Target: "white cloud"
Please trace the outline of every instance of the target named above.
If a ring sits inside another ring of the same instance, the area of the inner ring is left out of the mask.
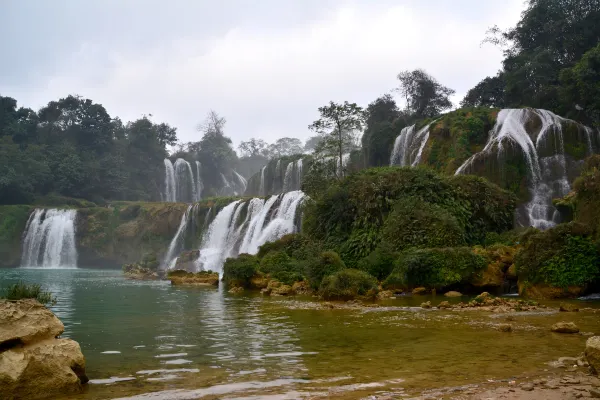
[[[436,9],[405,5],[388,7],[356,4],[325,11],[319,19],[295,25],[291,28],[274,30],[249,24],[231,28],[226,34],[218,37],[186,35],[133,52],[89,42],[81,45],[55,76],[46,77],[46,88],[13,89],[11,93],[22,103],[37,107],[70,93],[78,93],[104,105],[112,115],[128,121],[150,112],[156,121],[164,121],[178,127],[181,141],[197,140],[199,135],[193,129],[210,108],[215,109],[228,119],[227,132],[236,143],[250,137],[258,137],[271,141],[282,136],[307,137],[311,134],[306,128],[317,116],[317,108],[331,100],[356,102],[364,106],[396,85],[395,76],[401,70],[423,68],[444,84],[457,90],[456,100],[485,76],[495,74],[503,57],[497,48],[479,46],[489,25],[512,26],[518,19],[522,4],[521,0],[511,0],[498,4],[488,4],[485,15],[469,15],[451,4]]]

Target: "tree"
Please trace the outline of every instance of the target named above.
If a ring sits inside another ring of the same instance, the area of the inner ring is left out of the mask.
[[[429,75],[423,70],[418,69],[413,71],[404,71],[399,73],[397,77],[400,82],[400,86],[397,90],[406,100],[407,113],[416,117],[417,119],[430,118],[437,116],[443,111],[452,107],[452,103],[449,98],[456,91],[442,85]]]
[[[494,77],[487,77],[480,82],[473,88],[468,91],[461,103],[461,107],[496,107],[501,108],[505,106],[505,82],[503,73],[499,73]]]
[[[319,107],[320,118],[309,125],[309,129],[321,135],[323,139],[318,147],[317,151],[334,154],[338,161],[339,168],[336,174],[341,179],[344,175],[343,160],[344,148],[355,145],[356,133],[361,131],[364,123],[364,110],[355,103],[350,103],[346,101],[342,104],[338,104],[331,101],[328,106]]]
[[[296,154],[300,154],[303,152],[303,148],[302,143],[299,139],[295,138],[284,137],[279,139],[274,143],[269,146],[269,155],[273,158],[293,155]]]
[[[398,133],[397,121],[401,114],[394,100],[391,95],[387,94],[378,98],[367,107],[366,114],[366,128],[362,138],[362,148],[367,166],[381,166],[389,164],[389,159],[390,149]]]
[[[317,147],[322,139],[322,137],[318,135],[317,136],[313,136],[306,140],[305,144],[304,145],[304,151],[309,152],[314,152]]]
[[[230,138],[224,135],[225,118],[220,116],[217,112],[211,110],[203,123],[199,125],[199,130],[204,133],[199,143],[199,150],[197,154],[198,159],[202,165],[202,177],[205,187],[220,188],[223,184],[221,174],[231,171],[231,167],[237,160],[237,156],[232,147],[232,142]]]
[[[242,141],[238,147],[242,156],[250,157],[261,156],[266,156],[268,153],[267,144],[264,140],[252,138],[247,141]]]

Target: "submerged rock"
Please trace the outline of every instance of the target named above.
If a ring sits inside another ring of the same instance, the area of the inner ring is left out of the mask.
[[[441,309],[445,309],[452,308],[451,304],[447,301],[443,301],[439,303],[438,308]]]
[[[285,296],[293,294],[293,291],[291,286],[287,285],[281,285],[271,290],[271,296]]]
[[[565,333],[570,334],[577,333],[579,332],[579,328],[572,322],[558,322],[552,326],[551,331],[557,333]]]
[[[500,324],[498,327],[498,329],[502,332],[512,332],[512,325],[510,324]]]
[[[455,291],[450,291],[446,293],[443,295],[446,297],[462,297],[463,295],[462,293]]]
[[[232,294],[239,294],[245,291],[243,287],[234,287],[228,290],[228,292]]]
[[[561,303],[560,305],[560,309],[558,309],[562,312],[578,312],[579,310],[579,309],[576,305],[568,303]]]
[[[16,302],[0,301],[0,381],[0,399],[31,399],[54,398],[60,395],[80,393],[88,379],[85,373],[85,361],[78,343],[70,339],[56,339],[64,330],[64,326],[56,316],[36,300],[21,300]]]
[[[600,375],[600,336],[593,336],[587,340],[586,344],[585,355],[586,359],[590,366],[590,367],[595,374]]]
[[[426,294],[427,290],[425,287],[417,287],[412,290],[412,294],[415,295],[422,295]]]
[[[154,270],[144,267],[139,264],[136,263],[132,264],[127,264],[122,267],[125,277],[132,279],[147,280],[155,280],[159,279],[158,273]]]
[[[428,301],[423,303],[422,302],[421,307],[424,308],[428,309],[432,307],[432,306],[430,301]]]
[[[182,270],[176,270],[168,273],[167,277],[171,282],[172,285],[199,286],[206,286],[211,287],[218,286],[219,282],[219,274],[209,271],[203,271],[196,273],[189,272]]]

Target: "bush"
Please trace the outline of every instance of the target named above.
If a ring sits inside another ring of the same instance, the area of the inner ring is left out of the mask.
[[[30,285],[20,282],[9,286],[5,291],[1,298],[9,300],[34,299],[38,301],[43,304],[55,304],[56,300],[50,292],[42,291],[40,284],[30,284]]]
[[[450,246],[460,246],[465,244],[465,232],[455,217],[443,208],[414,197],[407,197],[396,202],[394,209],[385,222],[382,232],[382,240],[394,250],[399,251],[412,247],[427,248]]]
[[[378,247],[366,257],[362,259],[358,262],[358,269],[366,272],[380,280],[385,279],[392,271],[394,267],[394,263],[398,256],[398,254],[390,250],[390,246],[383,244]]]
[[[302,281],[302,270],[301,270],[298,262],[292,259],[283,251],[271,251],[263,257],[260,263],[260,271],[285,284],[290,285],[297,281]]]
[[[256,256],[248,254],[241,254],[236,258],[229,258],[225,261],[223,269],[223,276],[222,280],[229,286],[235,286],[248,287],[250,284],[250,279],[257,273],[259,266],[259,261]]]
[[[485,246],[490,246],[498,244],[508,246],[512,246],[521,244],[526,242],[528,238],[532,235],[541,232],[537,229],[532,227],[522,227],[501,233],[493,232],[487,232],[485,240]]]
[[[345,265],[337,253],[331,251],[327,251],[322,253],[317,257],[310,260],[306,263],[306,276],[310,285],[314,290],[318,289],[324,277],[333,274],[338,271],[345,269]]]
[[[585,160],[581,176],[576,179],[573,185],[576,195],[574,201],[574,221],[587,225],[597,234],[600,230],[600,161],[600,155],[594,155]]]
[[[352,269],[345,269],[325,277],[320,285],[319,292],[324,299],[329,300],[350,300],[359,297],[374,297],[377,293],[377,282],[374,277],[363,271]]]
[[[474,253],[471,248],[463,247],[456,248],[410,249],[402,253],[395,263],[393,272],[384,282],[384,287],[392,289],[393,288],[415,287],[422,286],[439,289],[465,282],[475,273],[487,267],[488,261],[486,257]]]
[[[274,251],[284,251],[289,257],[300,260],[305,260],[318,255],[319,253],[319,245],[309,237],[304,234],[296,233],[294,234],[288,234],[273,242],[268,242],[261,246],[257,254],[258,258],[263,258],[267,253]]]
[[[579,286],[584,286],[600,278],[599,259],[598,249],[591,236],[591,230],[584,225],[572,222],[568,224],[559,225],[546,231],[531,235],[525,245],[517,254],[515,261],[519,280],[536,284],[546,284],[558,287]]]

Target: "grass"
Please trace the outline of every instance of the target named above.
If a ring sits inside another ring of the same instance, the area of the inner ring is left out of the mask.
[[[43,304],[55,304],[56,300],[50,292],[42,291],[40,284],[32,284],[28,285],[23,282],[21,282],[8,286],[0,297],[1,298],[13,301],[24,299],[35,299]]]

